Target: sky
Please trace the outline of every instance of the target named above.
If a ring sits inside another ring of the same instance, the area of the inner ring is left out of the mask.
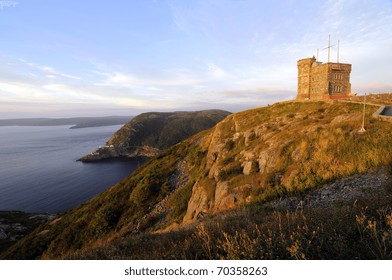
[[[295,98],[297,87],[297,60],[315,55],[319,48],[319,60],[325,62],[327,58],[328,33],[331,35],[331,60],[336,62],[337,42],[340,41],[340,62],[352,64],[351,80],[353,93],[361,94],[372,92],[392,92],[392,0],[345,1],[245,0],[82,0],[55,1],[51,0],[0,0],[0,118],[135,115],[141,112],[214,109],[222,109],[234,112]]]

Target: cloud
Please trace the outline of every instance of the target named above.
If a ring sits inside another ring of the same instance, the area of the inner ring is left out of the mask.
[[[220,79],[229,78],[230,76],[227,72],[220,67],[212,63],[207,63],[207,71],[210,76],[214,79]]]
[[[54,69],[46,66],[42,68],[42,70],[50,74],[51,74],[52,77],[59,76],[65,78],[80,80],[82,78],[67,74],[66,74],[59,72]]]
[[[282,97],[286,99],[288,95],[292,95],[294,98],[296,94],[296,91],[289,91],[279,90],[264,88],[254,88],[256,89],[240,90],[232,90],[220,92],[220,96],[221,95],[226,98],[231,99],[251,99],[255,100],[258,99],[262,100],[268,97],[272,97],[280,99]]]
[[[173,69],[164,71],[153,77],[147,77],[130,73],[118,72],[100,72],[98,73],[106,77],[105,79],[95,84],[98,86],[114,86],[130,88],[143,88],[147,89],[152,87],[156,90],[160,90],[161,86],[173,87],[180,86],[190,86],[195,85],[201,82],[199,79],[187,70],[183,69]]]
[[[35,63],[29,62],[23,59],[19,59],[19,61],[24,63],[30,67],[44,72],[45,73],[47,73],[50,78],[54,78],[59,77],[71,79],[80,80],[81,78],[76,76],[63,73],[56,70],[52,67],[48,66],[43,66]]]
[[[364,83],[354,89],[354,92],[367,93],[392,93],[392,82],[367,82],[369,83]]]
[[[213,87],[214,82],[224,81],[233,78],[228,72],[221,67],[212,62],[206,62],[199,65],[199,71],[182,68],[165,69],[160,71],[156,71],[147,75],[142,75],[134,73],[120,72],[116,71],[112,72],[94,71],[95,75],[96,74],[105,78],[95,83],[96,86],[117,87],[122,87],[137,90],[135,89],[155,92],[168,91],[176,92],[188,89],[192,90],[205,87],[209,85]]]

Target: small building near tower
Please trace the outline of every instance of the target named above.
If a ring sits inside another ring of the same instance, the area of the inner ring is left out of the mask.
[[[311,58],[302,59],[297,62],[298,72],[298,85],[297,100],[324,100],[344,98],[349,97],[351,92],[350,76],[351,70],[351,64],[332,62],[324,63],[318,62],[314,56]]]

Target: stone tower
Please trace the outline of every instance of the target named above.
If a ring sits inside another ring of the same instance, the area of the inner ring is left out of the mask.
[[[351,68],[351,64],[337,63],[331,62],[325,63],[317,62],[315,57],[298,60],[297,64],[298,70],[298,85],[297,100],[306,100],[335,99],[344,98],[350,96],[351,90],[350,78]]]

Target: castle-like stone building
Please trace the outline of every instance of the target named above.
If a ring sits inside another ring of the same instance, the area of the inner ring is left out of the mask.
[[[297,100],[305,100],[336,99],[348,97],[351,92],[350,76],[351,70],[351,64],[337,63],[333,62],[323,63],[316,61],[315,57],[302,59],[297,62],[298,72],[298,87]]]

